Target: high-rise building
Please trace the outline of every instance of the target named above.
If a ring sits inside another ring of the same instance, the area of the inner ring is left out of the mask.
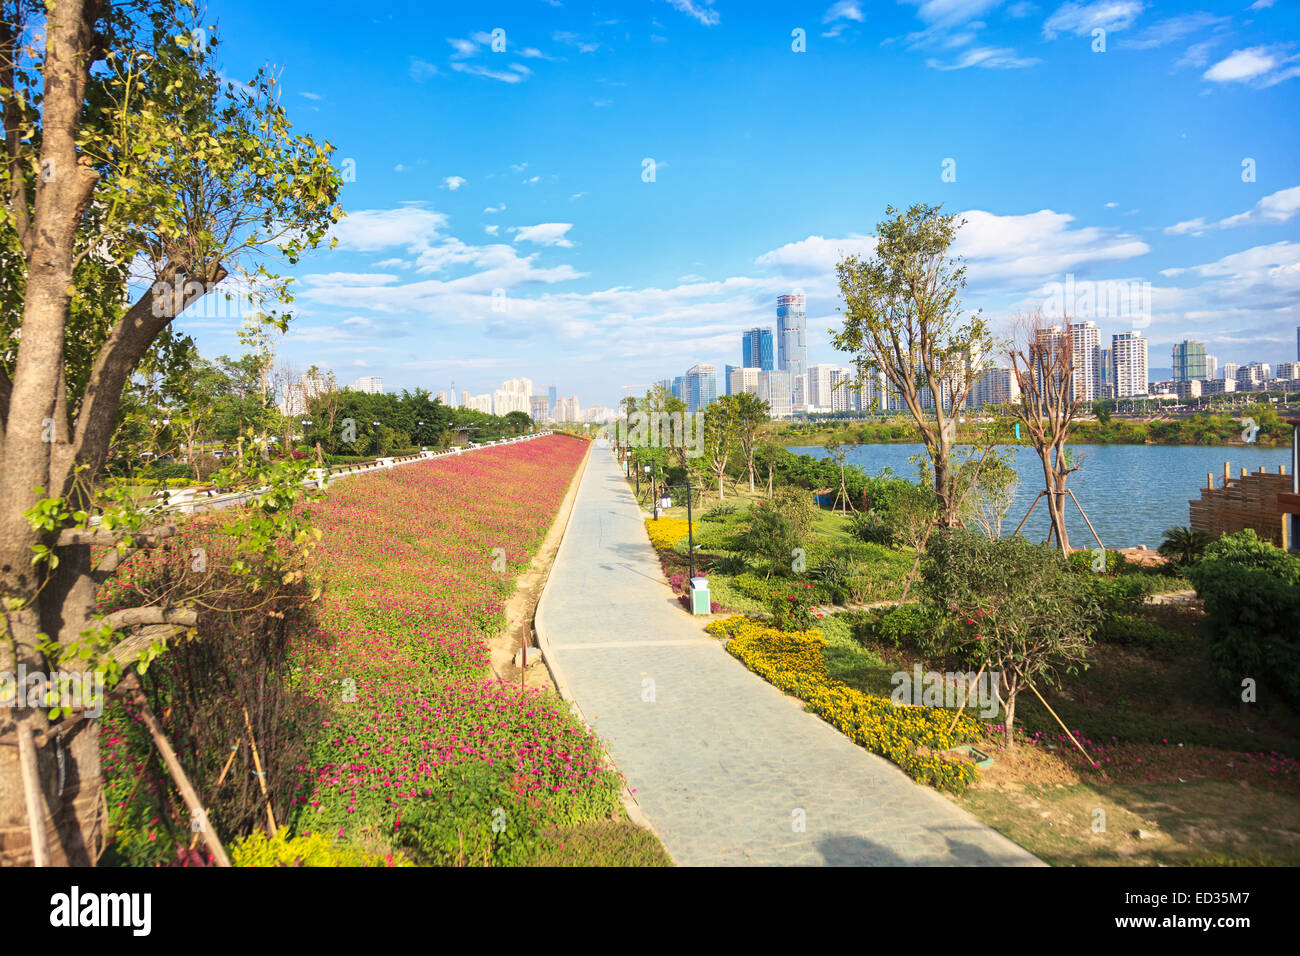
[[[677,376],[672,379],[671,386],[671,394],[679,400],[686,401],[686,381],[685,376]]]
[[[775,366],[772,330],[765,328],[752,328],[743,333],[742,344],[742,367],[746,367],[772,370]]]
[[[436,401],[441,404],[446,405],[448,404],[448,395],[446,390],[439,390],[436,395]]]
[[[804,395],[794,393],[796,382],[806,375],[807,365],[805,295],[796,293],[777,297],[777,323],[778,369],[790,373],[792,404],[802,406],[806,404]]]
[[[1268,363],[1252,362],[1237,369],[1235,376],[1238,390],[1262,390],[1272,375],[1271,367]]]
[[[1240,367],[1239,363],[1231,362],[1224,362],[1220,368],[1220,373],[1219,377],[1225,380],[1231,380],[1235,382],[1237,372]]]
[[[382,378],[378,376],[364,376],[359,378],[350,386],[350,390],[357,392],[361,392],[371,394],[381,394],[383,391],[383,385]]]
[[[757,394],[770,405],[770,417],[774,418],[789,417],[793,411],[791,398],[793,393],[790,372],[780,370],[757,370],[758,379]]]
[[[469,407],[471,400],[471,393],[467,390],[461,390],[460,405],[463,407]]]
[[[1207,356],[1204,343],[1188,339],[1174,345],[1172,349],[1172,375],[1174,383],[1204,380],[1211,377],[1207,372]]]
[[[1112,335],[1112,351],[1115,373],[1115,397],[1120,398],[1148,394],[1148,342],[1143,337],[1140,331],[1129,331]]]
[[[1070,323],[1069,328],[1072,349],[1073,379],[1073,393],[1076,401],[1092,403],[1098,396],[1098,366],[1100,359],[1100,341],[1099,330],[1093,321]]]
[[[549,416],[549,401],[547,395],[543,394],[533,395],[530,399],[530,416],[534,422],[541,423],[547,423]]]
[[[739,368],[733,368],[729,376],[729,394],[734,395],[745,393],[758,394],[759,376],[763,370],[750,367],[743,367]]]
[[[684,388],[684,400],[687,404],[688,412],[693,413],[705,408],[717,398],[716,366],[709,364],[699,364],[686,371]]]
[[[549,409],[553,411],[557,402],[558,390],[556,385],[548,385],[546,389],[549,405]]]
[[[838,380],[841,369],[836,364],[820,363],[808,366],[806,381],[806,404],[810,412],[830,411],[832,406],[832,389]]]
[[[990,405],[1002,405],[1016,401],[1020,394],[1019,382],[1013,370],[1005,367],[986,367],[980,374],[972,387],[968,404],[975,409]]]
[[[739,366],[725,365],[724,370],[723,382],[724,394],[728,396],[732,394],[731,388],[732,372]]]
[[[1035,383],[1040,393],[1045,393],[1049,388],[1046,377],[1051,372],[1054,376],[1054,382],[1060,379],[1060,370],[1052,373],[1052,369],[1057,369],[1058,356],[1062,350],[1072,347],[1067,332],[1058,324],[1035,329],[1035,367],[1033,371]]]
[[[1217,357],[1207,354],[1205,360],[1206,365],[1204,379],[1211,380],[1218,377],[1218,367],[1219,365]]]
[[[1284,380],[1293,380],[1300,379],[1300,361],[1296,362],[1282,362],[1278,364],[1276,371],[1276,378]]]

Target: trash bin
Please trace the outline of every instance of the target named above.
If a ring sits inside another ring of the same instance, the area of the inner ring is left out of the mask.
[[[711,613],[711,601],[707,577],[693,577],[691,581],[691,598],[692,614],[697,615],[706,615]]]

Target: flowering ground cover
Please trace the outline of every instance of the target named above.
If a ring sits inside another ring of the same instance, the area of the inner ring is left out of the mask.
[[[504,625],[504,603],[520,571],[543,540],[586,448],[582,441],[552,436],[338,483],[318,510],[316,525],[324,533],[313,569],[326,589],[317,612],[317,633],[305,635],[298,653],[302,684],[322,703],[320,733],[303,781],[293,826],[297,833],[323,833],[369,849],[408,848],[429,862],[525,862],[517,849],[556,827],[607,818],[618,809],[619,779],[603,766],[600,744],[553,695],[502,684],[489,676],[487,640]]]

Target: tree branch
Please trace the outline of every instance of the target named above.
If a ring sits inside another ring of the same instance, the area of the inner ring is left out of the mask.
[[[129,608],[112,612],[97,620],[99,625],[108,625],[116,629],[146,625],[172,625],[182,627],[195,627],[198,622],[198,612],[192,608],[182,607],[167,607],[157,605],[153,606]]]

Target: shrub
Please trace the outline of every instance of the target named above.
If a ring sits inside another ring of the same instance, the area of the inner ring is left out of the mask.
[[[409,849],[423,862],[433,865],[520,865],[537,852],[543,826],[543,817],[535,802],[523,799],[508,783],[504,771],[482,760],[472,760],[442,769],[432,796],[409,803],[399,816],[395,838],[398,844]]]
[[[723,521],[738,512],[737,506],[733,504],[721,503],[714,506],[700,516],[700,520],[704,521],[717,522]]]
[[[855,622],[854,632],[859,641],[870,640],[895,648],[909,647],[928,655],[940,650],[936,643],[935,637],[942,619],[930,608],[920,604],[905,604],[900,607],[881,609],[867,612]]]
[[[1300,703],[1300,645],[1295,636],[1300,633],[1300,560],[1259,539],[1253,529],[1224,537],[1206,549],[1203,559],[1187,571],[1205,607],[1211,659],[1218,679],[1228,692],[1239,693],[1244,679],[1253,678],[1260,687],[1272,690],[1294,704]]]
[[[780,585],[763,579],[751,573],[742,573],[734,578],[731,582],[731,587],[744,596],[764,604],[769,604]]]
[[[788,589],[781,589],[771,598],[770,609],[775,625],[784,631],[806,631],[814,625],[815,619],[812,612],[813,600],[813,585],[808,583],[795,583]]]
[[[879,513],[874,510],[854,513],[849,520],[849,533],[858,540],[867,543],[893,547],[895,543],[894,532],[885,518]]]
[[[401,854],[391,854],[383,857],[349,846],[337,844],[322,832],[290,838],[287,828],[280,828],[272,838],[258,830],[232,843],[229,852],[232,864],[237,867],[380,867],[388,866],[407,867],[414,865]]]
[[[1103,615],[1091,580],[1069,571],[1058,552],[1018,537],[991,539],[961,529],[941,529],[930,541],[922,562],[922,595],[927,605],[944,618],[949,633],[961,633],[964,627],[972,637],[970,652],[985,657],[1002,677],[1007,747],[1013,746],[1015,700],[1027,680],[1039,685],[1057,683],[1060,673],[1071,673],[1084,661],[1088,644]]]
[[[843,604],[850,598],[853,588],[853,580],[857,572],[857,565],[845,553],[836,553],[827,559],[811,573],[828,601],[835,604]]]
[[[748,527],[739,537],[738,542],[743,550],[767,563],[769,575],[775,572],[786,577],[793,572],[796,553],[801,549],[806,551],[806,542],[811,530],[813,506],[806,500],[807,514],[799,503],[807,496],[800,493],[799,497],[785,496],[784,501],[780,495],[773,502],[759,502],[750,509]],[[786,508],[792,501],[794,506]]]
[[[728,553],[717,560],[714,565],[714,570],[718,573],[729,576],[742,575],[748,571],[748,563],[742,554],[735,553]]]
[[[1068,563],[1071,570],[1082,573],[1104,574],[1115,574],[1121,572],[1128,562],[1124,555],[1116,551],[1105,550],[1104,568],[1100,571],[1094,568],[1093,564],[1096,559],[1093,549],[1083,549],[1070,552]]]

